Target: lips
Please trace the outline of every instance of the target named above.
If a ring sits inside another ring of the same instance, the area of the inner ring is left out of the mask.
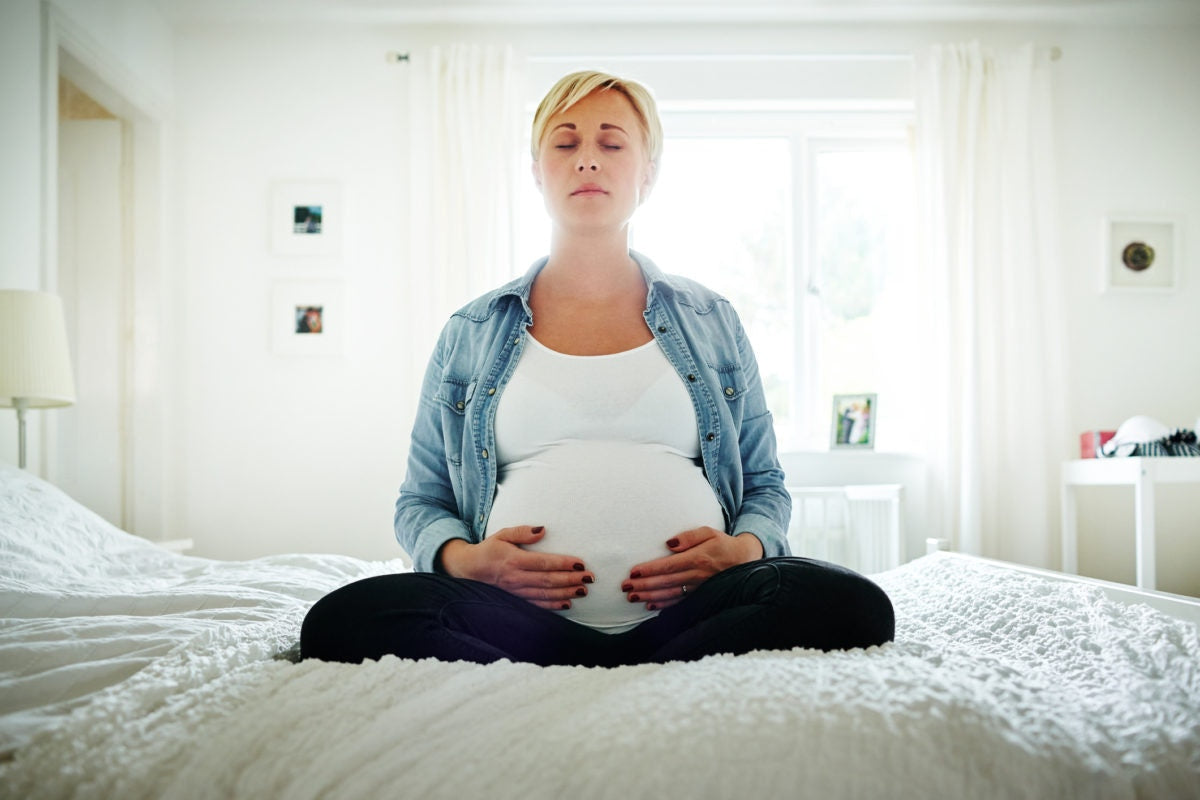
[[[605,190],[597,184],[589,183],[581,186],[572,192],[572,196],[608,194]]]

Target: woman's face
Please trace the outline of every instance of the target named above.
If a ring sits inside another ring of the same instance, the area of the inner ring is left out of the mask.
[[[628,98],[618,90],[596,91],[565,111],[549,120],[533,166],[534,179],[543,194],[546,208],[556,227],[581,232],[624,228],[653,185],[654,169],[646,152],[640,123]]]

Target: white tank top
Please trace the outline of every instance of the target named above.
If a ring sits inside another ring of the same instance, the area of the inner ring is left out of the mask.
[[[528,344],[500,400],[496,416],[498,486],[485,535],[516,525],[545,525],[545,538],[530,549],[578,557],[596,577],[587,597],[573,599],[571,609],[560,613],[575,621],[611,633],[622,632],[655,615],[641,603],[630,603],[620,588],[633,565],[670,554],[665,541],[680,532],[702,526],[724,529],[724,518],[717,498],[702,472],[696,416],[687,390],[656,342],[610,356],[574,356],[557,353],[528,336]]]

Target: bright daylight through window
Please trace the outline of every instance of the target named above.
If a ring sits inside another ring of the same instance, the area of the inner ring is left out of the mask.
[[[664,114],[667,138],[657,187],[633,221],[632,247],[654,259],[664,270],[692,277],[729,298],[738,309],[755,349],[768,402],[774,416],[781,450],[819,450],[828,447],[833,394],[867,392],[880,394],[882,438],[893,450],[909,442],[889,434],[919,399],[919,389],[904,379],[915,355],[904,334],[912,329],[914,225],[913,167],[905,120],[893,116],[864,122],[865,113],[838,120],[816,115]],[[541,199],[532,188],[524,213],[525,242],[547,241]]]

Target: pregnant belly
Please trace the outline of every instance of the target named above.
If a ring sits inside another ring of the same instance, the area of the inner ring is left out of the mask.
[[[530,460],[509,466],[502,478],[489,519],[487,535],[517,525],[543,525],[546,530],[543,540],[527,549],[573,556],[581,560],[596,577],[587,597],[574,600],[571,609],[560,613],[577,622],[616,634],[655,614],[639,603],[629,603],[620,587],[635,564],[670,555],[665,541],[683,531],[707,525],[723,531],[725,521],[719,504],[701,469],[692,460],[659,445],[627,442],[569,441],[554,445]]]

